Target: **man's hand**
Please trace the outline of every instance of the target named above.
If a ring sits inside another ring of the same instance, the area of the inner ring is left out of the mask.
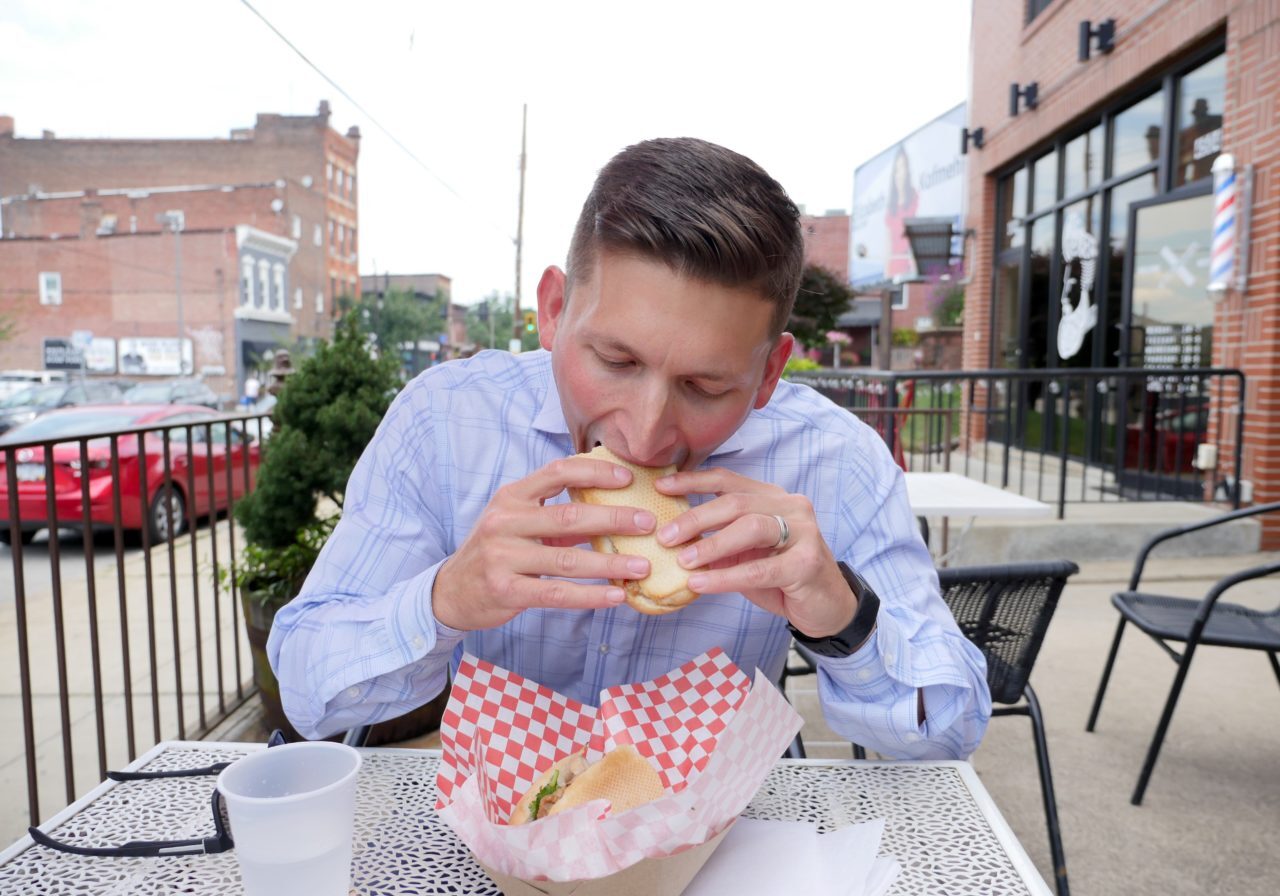
[[[809,499],[722,469],[679,473],[657,480],[657,490],[669,494],[713,494],[718,497],[686,512],[656,534],[664,545],[678,545],[714,530],[708,537],[690,542],[679,554],[680,563],[686,568],[710,567],[689,577],[689,589],[699,593],[739,592],[757,605],[788,620],[797,629],[812,637],[824,637],[842,631],[852,620],[858,604],[823,537]]]
[[[624,590],[610,584],[585,584],[546,576],[586,579],[640,579],[649,573],[649,562],[641,557],[600,553],[579,546],[594,536],[616,534],[644,534],[652,531],[656,521],[650,512],[622,507],[601,507],[573,502],[544,506],[544,502],[568,488],[619,488],[631,482],[630,471],[611,462],[577,456],[560,459],[497,491],[464,543],[440,566],[431,595],[436,619],[452,628],[465,631],[499,627],[523,610],[536,607],[587,610],[611,607],[624,602]]]

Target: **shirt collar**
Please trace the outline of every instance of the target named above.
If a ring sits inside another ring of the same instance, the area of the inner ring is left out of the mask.
[[[531,425],[535,430],[555,435],[569,436],[569,431],[554,378],[549,372],[542,402],[532,420]],[[735,454],[743,450],[747,444],[742,431],[753,424],[754,410],[741,427],[732,434],[712,453],[711,458]]]

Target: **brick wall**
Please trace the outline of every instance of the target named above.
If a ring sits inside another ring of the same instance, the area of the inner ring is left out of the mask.
[[[10,127],[0,128],[0,196],[97,191],[97,197],[8,201],[4,209],[4,236],[81,233],[83,220],[98,215],[93,203],[101,204],[103,213],[117,213],[117,233],[129,231],[134,216],[138,232],[156,230],[155,212],[181,208],[187,216],[187,227],[231,228],[241,223],[296,240],[298,248],[289,266],[290,304],[298,336],[331,336],[336,297],[343,294],[358,296],[358,181],[356,175],[360,137],[356,127],[344,135],[330,128],[327,102],[312,116],[258,115],[254,128],[238,130],[228,139],[188,140],[27,139],[14,137]],[[112,199],[101,194],[114,189],[134,192],[136,198]],[[344,189],[337,190],[332,171],[342,168]],[[296,289],[302,288],[301,308],[295,307]],[[340,223],[346,240],[336,240]],[[282,203],[278,211],[270,207],[277,198]],[[120,201],[137,208],[118,209]]]
[[[847,213],[821,216],[801,215],[801,223],[804,239],[806,263],[821,266],[831,271],[847,283],[849,270],[850,217]]]
[[[989,354],[996,190],[995,173],[1096,111],[1102,104],[1143,84],[1173,61],[1226,33],[1227,79],[1224,116],[1224,150],[1235,155],[1237,167],[1254,166],[1254,190],[1249,283],[1243,295],[1232,290],[1215,312],[1214,364],[1242,368],[1248,379],[1242,477],[1254,483],[1254,501],[1280,500],[1280,273],[1280,34],[1280,4],[1272,0],[1182,0],[1138,5],[1122,0],[1060,0],[1024,27],[1024,0],[986,0],[974,4],[969,128],[985,128],[985,148],[970,153],[968,227],[974,228],[973,275],[966,305],[965,367],[987,367]],[[1117,19],[1114,53],[1077,62],[1077,30],[1080,20],[1097,21],[1110,17]],[[1009,85],[1039,82],[1039,108],[1011,118],[1008,113]],[[1266,524],[1265,545],[1280,549],[1280,521]]]
[[[0,314],[15,322],[18,330],[12,339],[0,343],[0,368],[43,368],[42,345],[45,338],[69,339],[74,330],[91,330],[96,337],[177,337],[177,312],[172,235],[156,233],[109,237],[0,240]],[[232,230],[187,231],[182,238],[183,266],[182,291],[184,328],[193,338],[195,368],[225,366],[228,375],[206,378],[212,388],[221,394],[234,395],[234,330],[231,315],[238,302],[236,238]],[[37,276],[42,270],[62,273],[62,305],[40,305]]]

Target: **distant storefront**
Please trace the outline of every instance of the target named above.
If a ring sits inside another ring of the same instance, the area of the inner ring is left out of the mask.
[[[1079,123],[1007,166],[996,176],[996,237],[991,364],[997,367],[1023,367],[1208,366],[1212,357],[1213,306],[1207,295],[1213,210],[1211,166],[1221,151],[1227,65],[1222,41],[1216,42],[1140,81]]]
[[[969,145],[967,228],[973,231],[965,312],[964,364],[969,368],[1030,369],[1233,367],[1248,377],[1241,468],[1219,466],[1205,476],[1206,494],[1221,480],[1250,483],[1253,501],[1280,499],[1280,483],[1271,470],[1280,448],[1275,395],[1280,379],[1274,360],[1280,347],[1280,260],[1274,250],[1280,231],[1280,121],[1274,114],[1280,57],[1274,50],[1280,17],[1273,4],[1240,0],[1216,3],[1170,0],[1126,14],[1122,6],[1071,0],[1029,4],[1021,0],[974,3],[972,80],[965,127],[983,132],[982,146]],[[1199,444],[1222,440],[1205,407],[1191,409],[1200,422],[1183,424],[1187,450],[1180,450],[1176,473],[1193,472],[1190,457]],[[1230,225],[1215,204],[1214,162],[1235,178]],[[1217,263],[1233,268],[1228,276],[1210,276],[1216,225],[1220,241]],[[1120,473],[1135,463],[1130,447],[1118,443]],[[1100,442],[1079,450],[1091,458],[1112,448]],[[1156,474],[1171,472],[1140,458]],[[1125,425],[1125,420],[1095,420],[1095,424]],[[1280,531],[1266,536],[1280,545]]]

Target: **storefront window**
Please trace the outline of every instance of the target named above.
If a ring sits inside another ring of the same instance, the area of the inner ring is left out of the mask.
[[[1071,197],[1095,187],[1102,181],[1104,150],[1104,133],[1100,124],[1067,143],[1064,150],[1063,197]]]
[[[1211,338],[1214,307],[1208,298],[1208,246],[1205,238],[1206,222],[1212,221],[1213,203],[1211,194],[1139,208],[1135,218],[1131,327],[1142,367],[1189,367],[1208,366],[1211,359]]]
[[[1019,257],[1002,262],[996,271],[995,319],[995,366],[1012,369],[1019,368],[1021,355],[1018,310],[1021,265]]]
[[[1220,55],[1179,79],[1177,91],[1178,98],[1175,187],[1210,176],[1212,165],[1222,147],[1226,57]]]
[[[1051,278],[1054,244],[1054,215],[1047,215],[1036,220],[1031,227],[1030,284],[1026,337],[1026,366],[1033,368],[1043,368],[1048,366],[1048,330],[1050,302],[1057,300],[1057,292],[1054,288]]]
[[[1057,199],[1057,163],[1058,155],[1056,150],[1050,152],[1036,160],[1033,166],[1032,180],[1033,184],[1033,196],[1032,213],[1045,210],[1051,207]]]
[[[1163,93],[1157,93],[1131,106],[1116,116],[1113,123],[1113,144],[1110,174],[1114,177],[1153,163],[1159,158],[1164,102]]]
[[[1000,216],[1002,229],[1001,248],[1005,249],[1021,246],[1023,242],[1023,217],[1026,212],[1026,193],[1027,173],[1025,168],[1019,168],[1015,173],[1002,179],[1000,186],[1001,209]]]
[[[1118,363],[1124,364],[1137,363],[1137,358],[1119,358],[1119,327],[1123,302],[1123,288],[1127,262],[1127,245],[1129,226],[1130,207],[1133,203],[1151,198],[1154,194],[1152,179],[1148,176],[1140,176],[1110,189],[1109,240],[1109,255],[1106,300],[1106,328],[1104,335],[1106,342],[1102,363],[1106,366]]]

